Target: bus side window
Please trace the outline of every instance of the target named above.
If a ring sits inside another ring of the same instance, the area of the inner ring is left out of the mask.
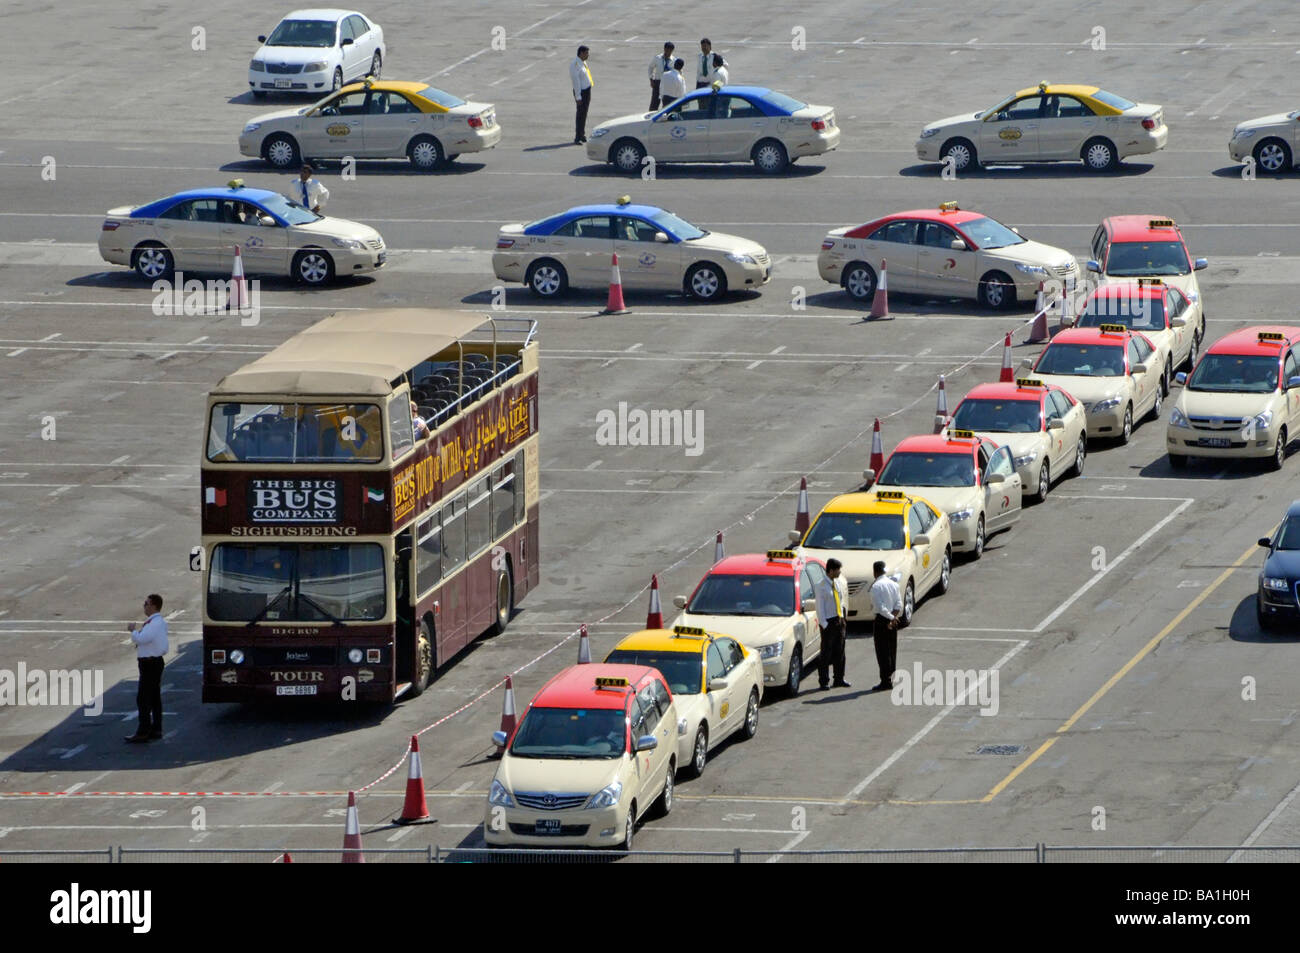
[[[413,418],[410,407],[411,399],[408,391],[403,391],[388,402],[389,429],[392,457],[396,461],[414,446]]]
[[[445,505],[442,511],[443,559],[443,577],[448,576],[464,562],[466,554],[466,494],[462,493]]]
[[[468,492],[469,498],[467,520],[467,557],[472,557],[486,549],[491,540],[491,534],[489,480],[485,476],[470,485]]]
[[[515,461],[512,457],[492,475],[492,534],[494,539],[498,539],[508,534],[517,521],[515,495],[520,492],[515,472]]]
[[[442,572],[442,535],[437,513],[420,523],[417,529],[417,593],[425,593],[440,581]]]
[[[515,507],[515,525],[523,524],[526,518],[525,479],[525,453],[521,451],[514,456],[515,491],[514,503]]]

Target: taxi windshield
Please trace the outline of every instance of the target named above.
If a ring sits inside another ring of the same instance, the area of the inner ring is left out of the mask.
[[[611,759],[620,757],[626,749],[625,709],[579,709],[530,707],[511,745],[511,755],[515,757],[557,759]]]
[[[689,604],[687,611],[694,614],[753,616],[786,616],[794,612],[794,576],[711,574],[703,581]]]
[[[1042,431],[1040,404],[1038,400],[986,399],[967,399],[962,401],[955,414],[951,425],[953,429],[990,432],[1015,433],[1031,433]]]
[[[1114,242],[1110,247],[1105,273],[1109,276],[1130,277],[1190,274],[1191,269],[1184,246],[1180,240],[1159,242]]]
[[[961,224],[961,228],[975,243],[980,249],[989,249],[1000,248],[1022,243],[1028,241],[1009,228],[987,217],[981,217]]]
[[[1079,319],[1078,327],[1098,327],[1102,324],[1121,324],[1131,329],[1146,331],[1161,331],[1165,329],[1165,305],[1163,299],[1119,293],[1091,298],[1087,303]]]
[[[293,19],[282,21],[268,38],[265,45],[272,46],[329,48],[334,46],[336,29],[335,21]]]
[[[1274,392],[1278,388],[1279,364],[1277,356],[1251,356],[1227,354],[1206,354],[1196,367],[1186,385],[1187,390],[1219,392],[1266,393]]]
[[[691,640],[692,652],[674,652],[643,650],[615,650],[606,658],[606,663],[631,664],[655,668],[662,674],[673,695],[700,694],[703,672],[702,662],[703,656],[698,650],[699,643]]]
[[[941,487],[966,487],[975,485],[973,460],[970,451],[959,453],[929,454],[916,452],[894,453],[876,481],[882,485]]]
[[[904,548],[904,529],[902,513],[863,514],[859,513],[824,513],[818,519],[802,545],[807,548],[842,550],[900,550]]]
[[[320,220],[324,217],[285,197],[277,194],[257,200],[263,209],[285,221],[290,225],[300,225],[309,224]]]
[[[648,217],[667,233],[675,236],[679,239],[685,241],[697,239],[705,236],[710,233],[665,210],[660,210]]]
[[[1300,514],[1286,517],[1280,529],[1275,549],[1292,551],[1300,550]]]
[[[1124,375],[1124,347],[1058,343],[1050,345],[1040,358],[1034,369],[1037,374],[1083,376],[1090,377],[1111,377]]]

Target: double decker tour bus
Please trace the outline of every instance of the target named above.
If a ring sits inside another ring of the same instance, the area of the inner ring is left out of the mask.
[[[229,702],[281,697],[385,701],[422,694],[436,669],[485,631],[505,629],[517,601],[538,584],[538,353],[535,322],[420,308],[341,313],[325,319],[221,380],[209,394],[202,468],[203,702]]]

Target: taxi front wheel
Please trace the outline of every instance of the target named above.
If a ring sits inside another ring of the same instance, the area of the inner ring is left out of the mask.
[[[1275,444],[1274,452],[1269,461],[1269,469],[1275,471],[1281,470],[1285,462],[1288,437],[1286,429],[1284,427],[1280,433]]]
[[[742,740],[749,740],[755,737],[758,729],[759,711],[759,694],[757,688],[751,690],[746,709],[744,725],[742,735]]]
[[[293,277],[305,284],[313,286],[319,286],[328,282],[334,276],[334,264],[329,254],[319,249],[305,249],[295,255],[292,271]]]
[[[297,143],[292,137],[285,134],[277,134],[268,138],[263,145],[262,151],[264,157],[269,164],[279,169],[292,168],[301,165],[301,156]]]
[[[687,292],[697,300],[709,302],[717,300],[726,294],[727,289],[726,276],[718,266],[708,262],[695,265],[687,273],[685,283]]]

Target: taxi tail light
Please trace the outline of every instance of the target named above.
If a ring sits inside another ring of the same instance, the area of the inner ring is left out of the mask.
[[[514,239],[508,238],[498,238],[496,245],[496,248],[501,249],[507,249],[512,248],[515,243]]]
[[[834,239],[824,239],[821,245],[823,250],[829,250],[833,248],[835,244]]]
[[[815,119],[811,121],[811,128],[816,131],[823,131],[828,127],[825,121],[821,119]]]
[[[112,220],[105,220],[102,225],[102,231],[114,231],[120,227],[120,223]]]
[[[482,116],[473,116],[468,119],[468,124],[470,128],[482,128],[484,124]]]
[[[1144,129],[1150,130],[1156,128],[1156,122],[1154,118],[1150,117],[1143,119],[1141,124]]]

